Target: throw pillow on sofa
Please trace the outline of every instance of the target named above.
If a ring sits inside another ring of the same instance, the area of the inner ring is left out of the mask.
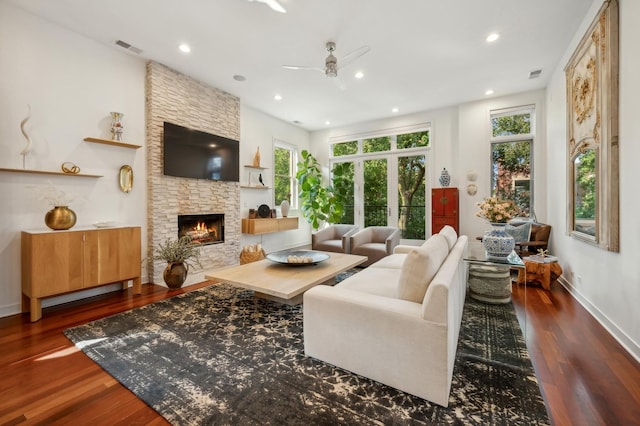
[[[403,264],[398,284],[397,297],[400,299],[421,303],[431,281],[448,255],[449,251],[447,240],[443,235],[435,234],[430,237],[422,246],[408,253]]]

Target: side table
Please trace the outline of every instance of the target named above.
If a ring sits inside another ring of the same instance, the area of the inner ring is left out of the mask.
[[[545,290],[550,290],[551,283],[557,279],[562,274],[563,270],[558,262],[543,263],[524,259],[525,270],[519,269],[518,272],[518,276],[517,280],[518,284],[525,284],[525,282],[539,282]]]

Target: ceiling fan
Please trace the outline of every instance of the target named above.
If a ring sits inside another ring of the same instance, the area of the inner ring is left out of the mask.
[[[282,68],[297,70],[310,70],[323,72],[328,77],[337,77],[339,70],[345,67],[357,59],[370,51],[370,47],[365,45],[358,48],[351,52],[341,59],[339,67],[338,64],[338,60],[333,53],[336,48],[336,43],[330,41],[326,43],[326,48],[329,54],[325,60],[325,68],[291,65],[283,65]]]
[[[249,0],[248,1],[252,2],[254,1],[268,5],[271,9],[277,12],[284,13],[286,13],[286,11],[282,5],[276,0]]]

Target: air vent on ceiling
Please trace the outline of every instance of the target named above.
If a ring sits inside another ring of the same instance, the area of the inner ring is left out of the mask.
[[[142,53],[142,50],[134,46],[133,46],[126,42],[121,40],[118,40],[114,43],[117,45],[131,51],[132,52],[138,54]]]
[[[539,69],[537,70],[531,71],[529,75],[529,79],[533,79],[537,78],[541,75],[542,71],[543,70]]]

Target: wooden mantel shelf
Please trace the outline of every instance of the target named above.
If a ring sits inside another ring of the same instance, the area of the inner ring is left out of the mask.
[[[141,148],[141,146],[123,142],[106,139],[96,138],[90,137],[86,137],[83,141],[89,142],[110,145],[124,147],[128,148],[137,149]]]
[[[0,167],[0,171],[7,172],[27,173],[32,174],[39,174],[56,175],[71,176],[82,177],[99,178],[104,177],[101,175],[97,175],[77,173],[77,174],[70,173],[66,173],[59,171],[32,170],[28,169],[1,168]]]

